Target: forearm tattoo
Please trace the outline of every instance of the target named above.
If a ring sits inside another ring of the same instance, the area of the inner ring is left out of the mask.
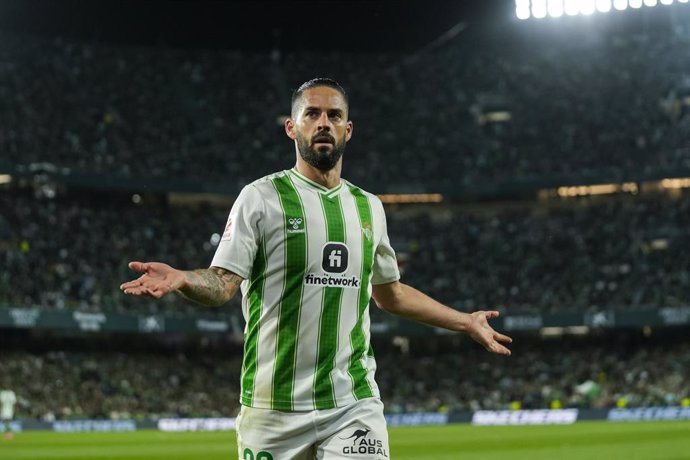
[[[216,306],[222,305],[231,299],[238,290],[243,278],[232,272],[216,267],[212,267],[208,269],[202,269],[186,272],[185,275],[188,281],[188,286],[180,290],[183,295],[191,300],[207,305]]]

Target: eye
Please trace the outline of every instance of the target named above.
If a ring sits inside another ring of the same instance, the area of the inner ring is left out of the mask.
[[[342,114],[339,112],[331,112],[329,115],[331,119],[337,120],[341,120],[342,118]]]
[[[305,116],[310,118],[314,118],[318,117],[318,112],[315,110],[308,110],[305,115]]]

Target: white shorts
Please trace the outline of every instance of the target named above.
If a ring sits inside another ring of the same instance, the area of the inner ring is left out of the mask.
[[[305,412],[286,412],[243,406],[237,419],[236,425],[239,460],[311,460],[352,459],[385,460],[390,459],[387,431],[382,402],[377,398],[367,398],[345,407]]]

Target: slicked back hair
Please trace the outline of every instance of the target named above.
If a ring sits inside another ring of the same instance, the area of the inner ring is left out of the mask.
[[[300,87],[293,91],[291,102],[291,115],[295,115],[294,111],[296,102],[300,99],[305,90],[317,87],[329,87],[338,91],[342,96],[347,106],[349,107],[349,101],[347,93],[341,85],[336,81],[330,78],[318,77],[305,82],[300,85]]]

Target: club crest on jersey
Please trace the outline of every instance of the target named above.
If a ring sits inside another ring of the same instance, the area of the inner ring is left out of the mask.
[[[294,218],[287,218],[287,233],[304,233],[305,231],[303,218],[299,217]]]
[[[373,231],[370,223],[366,222],[368,223],[364,223],[362,230],[363,235],[369,240],[371,241],[373,237]]]

